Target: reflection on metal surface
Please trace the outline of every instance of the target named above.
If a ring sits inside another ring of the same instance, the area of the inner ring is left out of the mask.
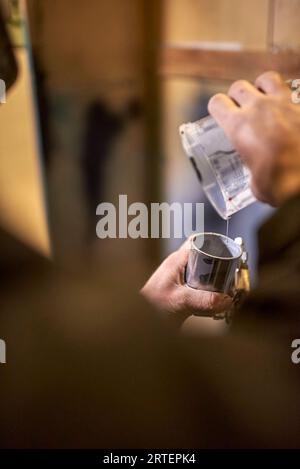
[[[226,236],[215,233],[201,233],[192,237],[191,246],[186,272],[186,284],[192,288],[229,294],[233,294],[234,286],[235,272],[239,265],[239,261],[242,255],[242,251],[239,245]]]

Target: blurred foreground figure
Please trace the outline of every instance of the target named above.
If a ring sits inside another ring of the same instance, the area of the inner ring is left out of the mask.
[[[103,277],[94,276],[88,267],[64,272],[33,258],[23,267],[10,265],[10,270],[1,265],[7,275],[0,285],[0,331],[7,344],[7,364],[1,366],[0,413],[0,439],[2,447],[51,448],[68,447],[129,448],[238,448],[299,447],[300,421],[300,406],[298,400],[300,389],[299,369],[291,360],[291,340],[300,337],[300,182],[300,121],[300,113],[278,94],[269,103],[267,95],[260,97],[260,121],[264,128],[261,135],[256,127],[257,116],[250,119],[250,111],[254,113],[256,103],[238,106],[227,96],[219,96],[211,102],[210,111],[221,122],[223,117],[239,113],[246,119],[232,124],[236,138],[244,128],[244,141],[261,151],[255,165],[246,149],[240,152],[252,166],[256,188],[268,200],[277,202],[281,208],[260,232],[260,278],[258,288],[252,293],[233,323],[230,333],[222,337],[180,337],[177,324],[197,308],[221,308],[227,299],[198,291],[191,293],[182,283],[182,271],[186,250],[181,250],[169,257],[149,281],[142,292],[157,307],[152,311],[138,298],[128,293],[137,287],[129,280],[140,277],[126,265],[123,270],[103,266]],[[264,85],[282,87],[279,77],[270,75]],[[250,84],[242,83],[241,101],[247,99]],[[155,313],[157,308],[168,314]]]

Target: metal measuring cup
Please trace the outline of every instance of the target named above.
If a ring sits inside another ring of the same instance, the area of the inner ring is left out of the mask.
[[[230,238],[222,234],[212,233],[196,233],[191,239],[191,243],[188,261],[186,268],[185,277],[186,283],[189,287],[202,290],[225,293],[233,296],[234,292],[235,274],[240,265],[240,261],[243,251],[240,245]]]

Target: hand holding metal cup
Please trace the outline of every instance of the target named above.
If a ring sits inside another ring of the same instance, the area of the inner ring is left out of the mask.
[[[224,235],[215,233],[199,233],[191,237],[191,243],[188,261],[186,268],[185,276],[186,284],[191,288],[208,291],[223,293],[229,295],[234,299],[239,292],[239,298],[242,291],[246,293],[249,289],[249,275],[246,256],[241,238],[234,240]],[[241,287],[240,277],[241,273],[246,274],[248,281]],[[223,314],[222,318],[226,317]]]

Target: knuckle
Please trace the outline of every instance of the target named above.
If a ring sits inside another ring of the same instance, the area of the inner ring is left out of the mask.
[[[246,89],[249,83],[245,80],[241,79],[232,83],[228,91],[229,96],[230,94],[243,93]]]
[[[285,89],[286,86],[281,76],[278,72],[274,71],[267,71],[262,74],[256,79],[255,84],[258,88],[263,86],[267,84],[270,92],[274,92],[279,90],[280,89]]]
[[[275,80],[281,79],[279,73],[273,70],[269,70],[265,72],[264,72],[257,77],[255,81],[256,83],[259,82],[263,81],[267,79],[277,79]]]
[[[271,80],[276,81],[281,83],[282,82],[282,78],[280,74],[276,71],[272,70],[265,72],[265,77]]]
[[[211,97],[208,103],[208,108],[209,112],[213,111],[218,104],[223,100],[223,95],[222,93],[218,93]]]

